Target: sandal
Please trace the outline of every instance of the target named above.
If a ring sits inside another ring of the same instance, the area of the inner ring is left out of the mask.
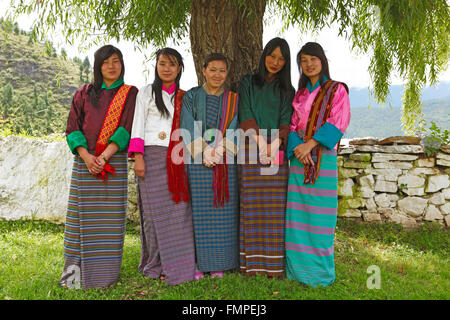
[[[194,275],[194,279],[196,280],[200,280],[199,279],[204,277],[204,276],[203,272],[202,272],[198,270],[196,270]]]
[[[214,272],[211,272],[211,278],[223,278],[224,274],[223,271],[218,271]]]

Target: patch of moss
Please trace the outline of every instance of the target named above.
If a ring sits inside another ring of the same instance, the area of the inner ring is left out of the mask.
[[[359,208],[364,207],[364,202],[363,198],[355,197],[342,197],[342,198],[339,202],[338,208],[339,206],[342,207],[344,209],[355,209]]]
[[[341,179],[345,179],[357,176],[358,174],[357,170],[355,169],[351,169],[339,167],[338,170],[338,178]]]
[[[371,162],[371,154],[369,153],[359,153],[357,154],[350,154],[350,159],[363,162]]]
[[[372,167],[370,162],[363,162],[359,161],[347,160],[348,161],[344,161],[344,165],[342,165],[346,168],[350,168],[365,169],[369,169]]]

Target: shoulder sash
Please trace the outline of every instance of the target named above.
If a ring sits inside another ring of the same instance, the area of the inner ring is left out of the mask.
[[[237,111],[238,101],[238,94],[230,91],[225,91],[223,95],[223,103],[222,112],[218,129],[221,130],[222,134],[225,135],[225,131],[229,126],[235,115]]]
[[[124,84],[119,89],[116,93],[109,106],[99,135],[97,140],[95,154],[97,156],[101,154],[106,148],[109,140],[113,134],[117,129],[120,121],[123,109],[129,92],[132,86]]]
[[[309,114],[304,137],[303,136],[305,142],[312,138],[317,131],[324,125],[330,114],[331,110],[331,105],[335,92],[337,89],[340,82],[331,80],[327,80],[315,98]],[[314,162],[314,166],[310,165],[305,165],[304,172],[304,182],[305,184],[309,183],[314,184],[317,179],[319,174],[322,155],[322,146],[319,144],[311,150],[311,154]]]
[[[123,84],[116,93],[109,106],[106,114],[104,120],[101,130],[96,143],[95,156],[99,156],[106,148],[109,140],[114,133],[117,129],[119,124],[124,106],[129,92],[132,86],[130,85]],[[103,171],[97,175],[97,178],[103,178],[104,183],[108,178],[108,173],[115,174],[115,170],[114,167],[107,163],[104,167]]]
[[[181,201],[188,202],[189,198],[188,182],[184,166],[184,151],[182,147],[178,155],[183,161],[178,164],[174,163],[172,156],[173,149],[181,142],[181,138],[179,130],[180,126],[180,121],[181,109],[183,101],[183,97],[186,92],[180,89],[177,89],[174,100],[174,110],[170,140],[166,156],[166,163],[168,182],[168,188],[172,195],[172,200],[177,203]]]
[[[228,165],[226,163],[226,151],[223,154],[223,163],[218,163],[214,168],[213,186],[214,192],[214,206],[224,206],[225,202],[229,201],[228,169]],[[231,123],[237,111],[238,107],[238,94],[230,91],[225,91],[223,94],[223,100],[222,111],[218,130],[219,129],[222,133],[222,138],[225,134],[226,130]],[[216,139],[216,147],[219,140],[223,140],[221,139]]]

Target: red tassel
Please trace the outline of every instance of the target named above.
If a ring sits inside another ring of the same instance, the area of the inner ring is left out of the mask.
[[[214,168],[213,184],[212,186],[214,190],[214,206],[216,207],[220,206],[223,207],[225,203],[229,201],[229,195],[228,172],[228,166],[226,163],[226,155],[224,152],[223,159],[223,164],[217,164]]]
[[[102,178],[105,184],[108,179],[108,173],[110,173],[113,175],[115,175],[115,168],[111,165],[109,163],[105,163],[104,167],[101,173],[95,176],[98,178]]]

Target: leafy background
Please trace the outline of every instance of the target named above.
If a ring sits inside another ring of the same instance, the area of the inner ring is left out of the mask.
[[[1,131],[11,133],[38,136],[64,132],[73,94],[82,85],[92,80],[91,66],[87,57],[68,59],[64,49],[57,49],[49,42],[44,43],[34,42],[30,33],[21,30],[16,23],[9,26],[0,20],[0,117]],[[376,103],[368,89],[350,88],[350,95],[352,119],[344,138],[366,137],[370,136],[379,138],[397,135],[403,135],[401,120],[402,112],[401,107],[404,90],[403,86],[391,86],[387,105],[380,105]],[[424,119],[429,123],[433,121],[440,127],[444,129],[450,128],[449,118],[450,108],[450,83],[442,82],[437,87],[425,88],[422,93]]]

